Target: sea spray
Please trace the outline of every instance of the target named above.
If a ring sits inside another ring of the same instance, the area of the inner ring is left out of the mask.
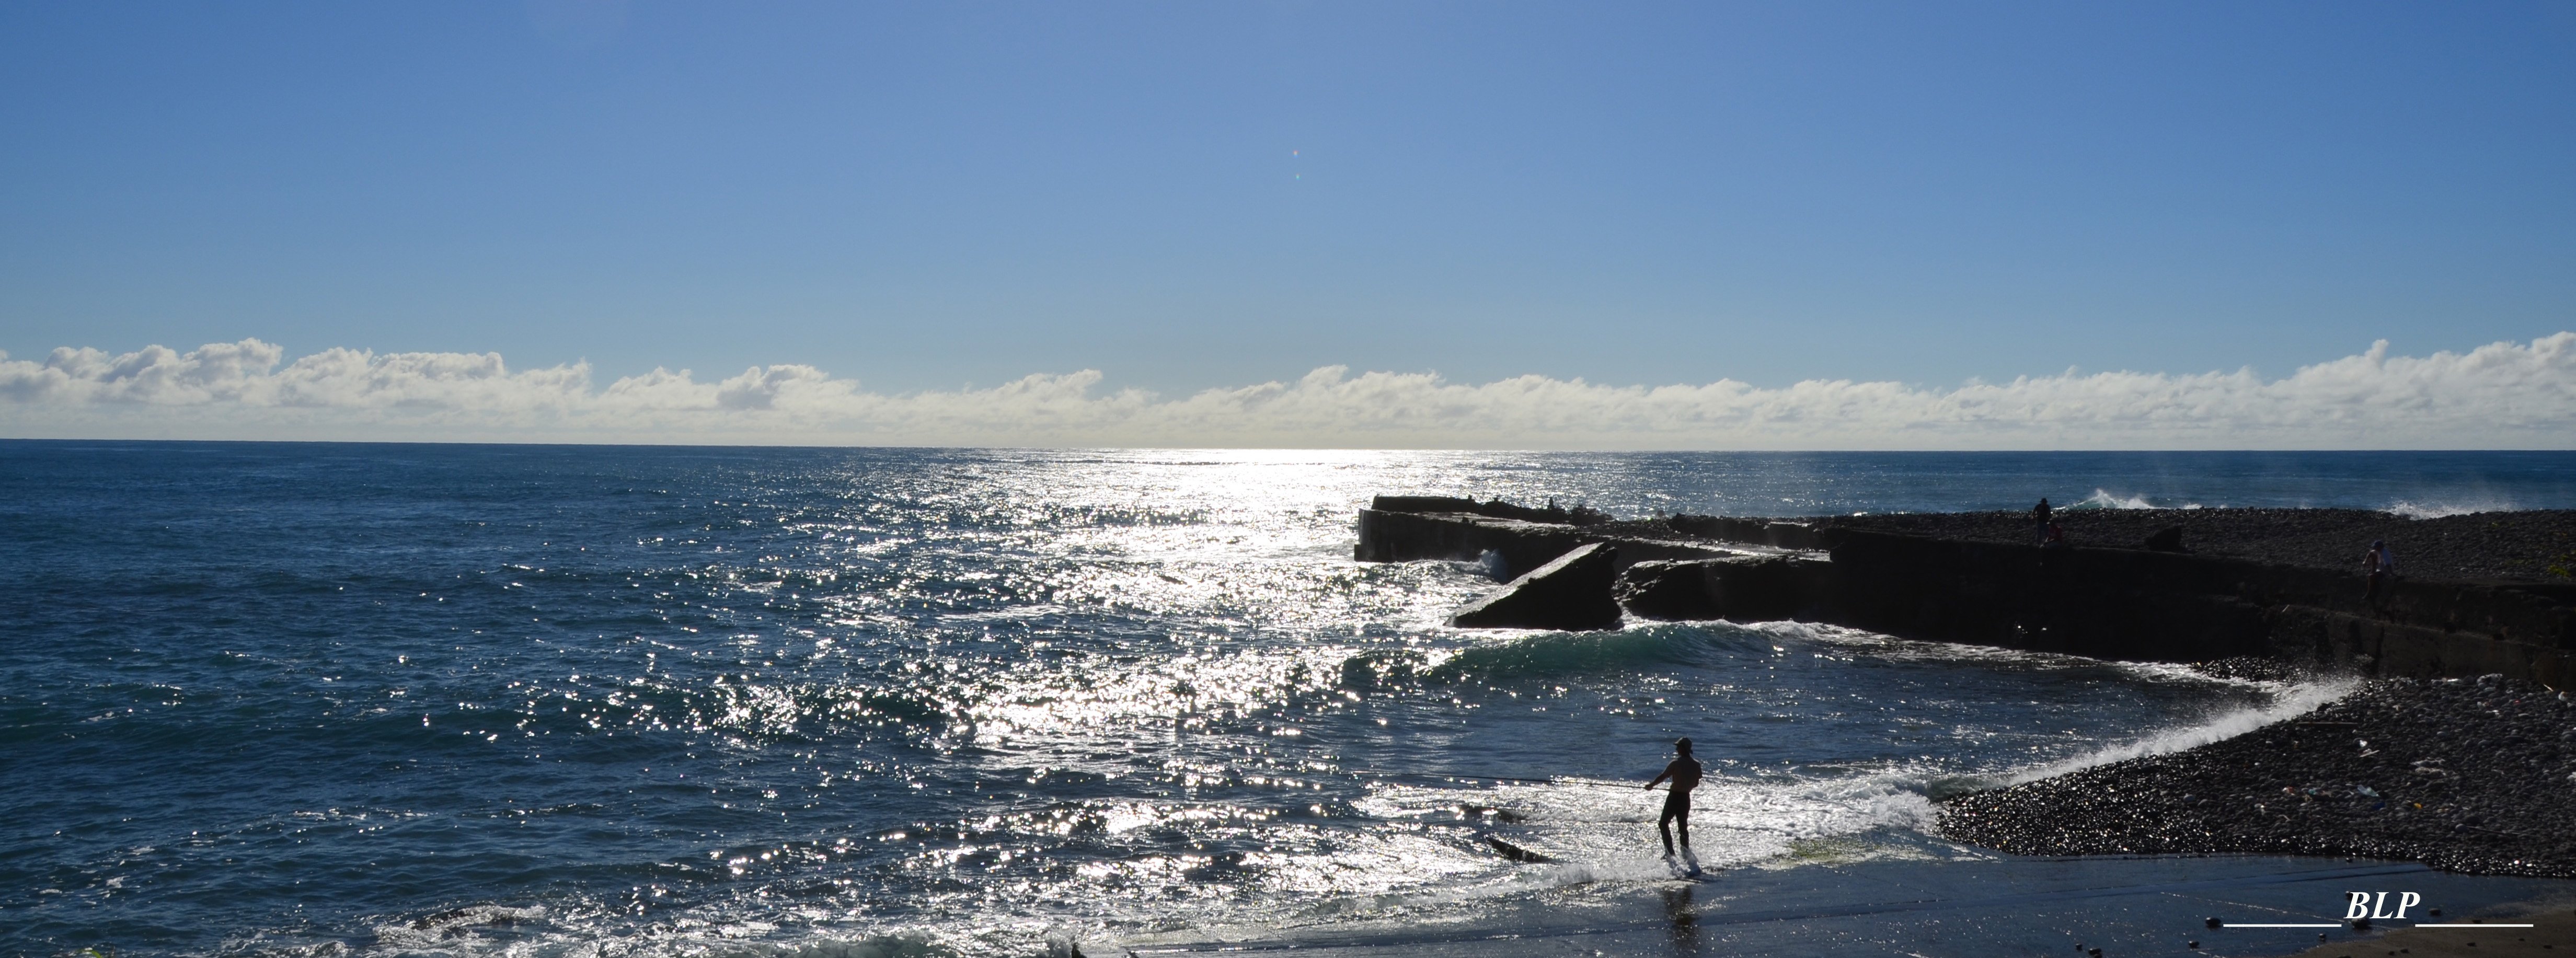
[[[2422,503],[2409,500],[2400,500],[2386,507],[2384,511],[2410,519],[2423,520],[2490,512],[2514,511],[2517,507],[2509,501],[2488,497],[2462,500],[2439,500]]]
[[[2197,502],[2185,502],[2173,505],[2158,505],[2143,495],[2124,496],[2098,488],[2089,496],[2065,507],[2070,510],[2099,509],[2141,510],[2156,509],[2178,509],[2195,510],[2202,509],[2203,505]]]
[[[2294,719],[2347,696],[2361,686],[2361,679],[2348,676],[2323,676],[2288,683],[2271,703],[2262,706],[2229,710],[2198,723],[2157,731],[2141,738],[2115,743],[2079,756],[2014,772],[1995,784],[2002,786],[2055,777],[2069,772],[2144,756],[2177,752],[2241,735],[2267,726]]]

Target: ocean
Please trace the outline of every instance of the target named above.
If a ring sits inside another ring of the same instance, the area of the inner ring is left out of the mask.
[[[1594,507],[1624,517],[2026,509],[2043,494],[2062,507],[2338,506],[2430,514],[2576,506],[2576,453],[1702,454],[827,449],[0,441],[0,954],[249,955],[1040,955],[1241,945],[1450,946],[1523,928],[1652,928],[1647,954],[1719,948],[1732,880],[1768,889],[1762,908],[1879,900],[1853,888],[1962,862],[2010,863],[1930,834],[1932,798],[2233,734],[2331,701],[2347,685],[2219,680],[2181,668],[1925,643],[1798,623],[1644,623],[1589,634],[1467,631],[1444,626],[1446,612],[1495,584],[1474,562],[1354,563],[1353,513],[1375,493],[1461,494]],[[1709,767],[1692,832],[1706,897],[1677,899],[1644,784],[1682,735]],[[2237,867],[2154,861],[2175,882]],[[2497,880],[2458,893],[2501,898],[2544,886]]]

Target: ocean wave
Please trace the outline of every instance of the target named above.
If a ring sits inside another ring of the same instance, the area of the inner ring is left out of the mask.
[[[2187,502],[2177,505],[2161,505],[2151,501],[2143,495],[2124,496],[2097,487],[2091,495],[2080,501],[2063,507],[2068,510],[2102,509],[2125,510],[2170,509],[2195,510],[2205,508],[2201,503]]]
[[[2428,503],[2419,503],[2409,500],[2400,500],[2387,507],[2384,511],[2410,519],[2425,520],[2487,512],[2515,511],[2519,508],[2510,501],[2493,498],[2465,501],[2439,501]]]
[[[408,953],[440,950],[440,944],[474,939],[480,930],[530,924],[544,919],[548,910],[541,906],[518,908],[493,905],[479,905],[453,909],[405,921],[398,921],[375,926],[377,947]]]
[[[1528,857],[1508,875],[1510,887],[1527,888],[1610,881],[1661,881],[1675,877],[1653,831],[1664,794],[1625,783],[1562,778],[1544,783],[1499,783],[1488,788],[1383,784],[1356,805],[1365,813],[1381,819],[1435,821],[1455,809],[1496,810],[1491,831]],[[1696,860],[1705,869],[1814,863],[1799,851],[1820,842],[1855,841],[1861,845],[1922,843],[1934,818],[1934,805],[1921,785],[1931,777],[1927,770],[1904,765],[1820,778],[1786,775],[1710,775],[1694,794],[1690,831]],[[1413,893],[1457,896],[1488,893],[1502,883],[1480,878],[1473,888],[1428,889]]]
[[[1661,665],[1689,665],[1703,661],[1708,653],[1732,645],[1750,649],[1763,642],[1752,630],[1724,622],[1680,624],[1654,623],[1607,631],[1542,633],[1452,652],[1401,650],[1372,652],[1347,658],[1342,667],[1342,685],[1360,687],[1412,681],[1437,684],[1480,679],[1525,679],[1628,670]]]
[[[1998,671],[2020,673],[2081,670],[2106,672],[2159,685],[2176,684],[2212,687],[2228,686],[2267,690],[2278,688],[2278,683],[2210,675],[2185,664],[2107,660],[2073,654],[1899,637],[1847,627],[1792,621],[1751,623],[1743,627],[1747,632],[1801,642],[1886,663],[1955,663]]]
[[[693,958],[955,958],[968,952],[921,934],[845,932],[781,925],[772,921],[683,919],[675,923],[628,926],[598,923],[592,915],[549,916],[548,909],[477,905],[377,926],[375,942],[352,949],[337,941],[315,946],[258,949],[256,953],[269,956],[380,955],[408,958],[506,958],[579,955],[686,956]],[[1018,952],[1051,955],[1073,954],[1072,939],[1059,936],[1024,942]]]
[[[1468,649],[1425,672],[1425,681],[1448,682],[1472,678],[1497,679],[1542,677],[1628,669],[1646,665],[1680,665],[1689,663],[1696,637],[1689,631],[1669,627],[1601,632],[1549,633],[1511,640],[1502,644]]]
[[[2182,751],[2226,739],[2301,716],[2347,696],[2360,687],[2359,679],[2348,677],[2328,677],[2290,684],[2282,693],[2264,705],[2221,712],[2201,722],[2160,730],[2136,739],[2117,743],[2062,761],[2016,770],[1993,781],[1988,787],[2001,787],[2049,778],[2092,767],[2148,756]]]

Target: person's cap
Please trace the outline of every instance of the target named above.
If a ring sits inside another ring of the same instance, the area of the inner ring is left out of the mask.
[[[1675,743],[1676,748],[1683,751],[1689,751],[1692,747],[1692,743],[1689,738],[1685,737],[1677,740]]]
[[[2380,540],[2375,540],[2371,543],[2371,547],[2375,549],[2380,548],[2384,548],[2384,541]]]

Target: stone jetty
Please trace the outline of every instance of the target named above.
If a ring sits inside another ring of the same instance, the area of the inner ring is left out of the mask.
[[[2419,519],[2359,510],[2126,510],[2059,514],[2068,544],[2043,549],[2029,515],[1993,513],[1757,519],[1686,516],[1622,522],[1587,510],[1541,510],[1468,498],[1381,497],[1360,514],[1357,557],[1363,561],[1480,560],[1518,578],[1462,609],[1452,621],[1467,628],[1606,628],[1628,615],[1652,619],[1808,620],[1908,637],[2133,660],[2188,662],[2210,674],[2272,680],[2320,670],[2368,677],[2352,695],[2287,723],[2175,753],[2145,756],[2008,787],[1940,797],[1939,829],[1950,838],[2033,855],[2275,853],[2407,859],[2467,872],[2576,878],[2576,707],[2566,690],[2576,649],[2576,512],[2510,512]],[[2389,542],[2405,575],[2367,601],[2360,557],[2372,540]]]
[[[1381,496],[1359,514],[1355,557],[1363,561],[1484,560],[1516,580],[1461,613],[1458,625],[1501,628],[1572,628],[1604,623],[1605,607],[1649,619],[1803,620],[1915,638],[2126,660],[2193,662],[2254,655],[2374,676],[2432,678],[2494,675],[2564,689],[2576,676],[2576,512],[2515,512],[2418,519],[2354,510],[2227,509],[2062,511],[2069,546],[2041,548],[2026,514],[1983,513],[1766,519],[1690,516],[1623,521],[1597,512],[1433,496]],[[2375,600],[2365,600],[2360,556],[2374,539],[2389,541],[2404,573]],[[1554,561],[1588,545],[1600,557],[1550,570]]]

